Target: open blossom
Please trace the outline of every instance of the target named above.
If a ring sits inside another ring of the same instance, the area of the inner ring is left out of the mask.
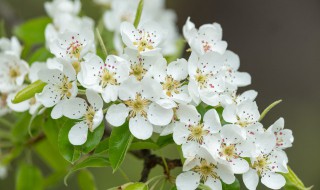
[[[9,94],[6,101],[7,101],[7,106],[12,110],[18,112],[24,112],[28,110],[31,115],[35,114],[37,112],[41,105],[41,103],[37,101],[36,97],[33,97],[28,100],[26,100],[22,102],[16,104],[12,103],[12,101],[16,95],[18,93],[14,92]]]
[[[198,55],[202,55],[208,52],[217,52],[221,54],[223,54],[225,51],[227,47],[227,42],[223,41],[222,40],[222,29],[219,23],[207,24],[203,25],[198,29],[200,30],[196,29],[194,23],[191,22],[189,17],[186,22],[186,23],[183,27],[183,34],[191,48],[191,50],[196,52]]]
[[[244,101],[248,100],[253,101],[255,100],[258,94],[255,90],[250,90],[246,91],[241,94],[237,94],[235,90],[233,93],[232,93],[223,97],[221,103],[222,107],[226,107],[226,106],[231,104],[238,105]]]
[[[136,29],[132,23],[127,22],[123,22],[121,25],[121,33],[122,39],[125,45],[129,48],[136,50],[142,55],[150,56],[161,52],[161,48],[159,48],[160,43],[163,41],[164,37],[160,30],[158,26],[153,23],[146,23],[140,26]]]
[[[281,150],[273,150],[270,152],[265,154],[261,154],[258,156],[250,159],[252,167],[249,170],[249,171],[243,174],[243,179],[244,183],[249,190],[254,190],[256,189],[259,182],[259,175],[261,178],[261,182],[266,186],[271,189],[279,189],[283,187],[285,185],[286,181],[283,175],[282,175],[277,172],[283,173],[287,173],[288,171],[287,167],[288,159],[285,153]]]
[[[76,73],[74,69],[70,63],[64,60],[60,59],[60,61],[63,65],[63,71],[56,69],[44,69],[38,72],[39,79],[46,83],[47,83],[42,92],[36,95],[37,100],[46,107],[51,107],[56,106],[52,111],[51,116],[56,119],[61,114],[59,110],[63,102],[60,102],[67,99],[73,98],[77,95],[78,91],[76,77]],[[61,105],[54,106],[58,104]]]
[[[81,63],[82,69],[78,75],[78,79],[81,84],[85,87],[93,90],[97,92],[102,94],[103,99],[107,104],[111,101],[116,101],[118,98],[119,85],[129,77],[129,65],[126,60],[120,57],[113,55],[109,55],[104,62],[101,58],[94,54],[89,54],[83,58],[85,61]]]
[[[54,0],[51,2],[45,2],[44,6],[47,13],[51,18],[53,18],[58,15],[64,13],[73,14],[71,15],[76,15],[80,12],[81,6],[81,2],[78,0]]]
[[[15,56],[20,57],[20,56],[22,49],[21,45],[16,37],[11,37],[11,39],[5,38],[0,38],[0,53],[15,55]]]
[[[183,169],[184,172],[178,175],[176,180],[177,190],[195,190],[199,186],[200,182],[204,183],[208,187],[215,190],[222,190],[222,185],[221,181],[227,184],[231,184],[235,181],[235,177],[230,167],[226,165],[217,162],[207,153],[203,150],[200,150],[197,155],[193,158],[187,159],[184,164]]]
[[[17,56],[9,54],[0,54],[0,91],[3,92],[10,92],[16,90],[23,84],[25,77],[27,74],[29,70],[29,68],[28,64],[24,61],[19,59]]]
[[[268,132],[269,132],[273,133],[276,137],[276,148],[281,149],[285,149],[291,147],[294,140],[292,133],[292,131],[288,129],[284,129],[284,120],[283,118],[279,118],[277,121],[268,128]]]
[[[61,110],[63,115],[71,119],[81,120],[75,124],[70,130],[68,135],[70,143],[74,145],[81,145],[85,143],[87,139],[88,131],[93,132],[95,128],[97,128],[101,123],[103,119],[103,113],[102,109],[103,105],[103,102],[100,96],[95,92],[91,90],[86,90],[86,95],[88,103],[84,99],[76,97],[72,99],[66,100],[62,106]]]
[[[136,138],[141,139],[147,139],[151,137],[153,130],[153,125],[158,125],[163,126],[169,124],[173,116],[173,110],[166,110],[154,102],[160,98],[161,92],[161,85],[156,80],[149,78],[145,78],[140,81],[136,80],[136,77],[130,76],[127,80],[120,85],[119,92],[119,98],[123,103],[118,104],[114,104],[110,106],[106,114],[106,118],[109,123],[114,126],[121,126],[125,122],[128,117],[129,121],[129,128],[131,132]]]

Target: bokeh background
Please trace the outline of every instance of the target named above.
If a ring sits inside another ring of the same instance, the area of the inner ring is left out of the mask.
[[[224,38],[229,44],[228,48],[238,54],[241,60],[241,71],[249,72],[253,80],[252,85],[246,89],[256,89],[259,93],[257,101],[261,111],[272,102],[279,99],[283,99],[282,103],[274,109],[264,120],[264,124],[268,126],[281,116],[285,118],[286,127],[293,130],[295,140],[293,148],[287,150],[290,165],[306,184],[315,186],[315,190],[320,188],[320,0],[280,0],[276,1],[256,0],[167,0],[167,6],[178,13],[178,25],[180,29],[189,15],[194,23],[198,26],[205,23],[219,22],[222,26],[224,31]],[[43,0],[0,0],[0,18],[5,20],[8,31],[16,25],[28,19],[45,14],[43,7]],[[124,182],[119,172],[112,177],[110,169],[95,169],[94,172],[99,189],[105,189]],[[131,180],[138,180],[142,162],[129,156],[123,167],[128,174]],[[86,15],[96,18],[100,17],[99,7],[95,6],[90,0],[82,0]],[[10,170],[9,179],[0,182],[0,189],[14,189],[14,166]],[[55,189],[76,189],[75,181],[71,179],[68,187],[64,187],[63,183],[57,185]],[[173,147],[168,147],[168,151],[171,152],[169,157],[176,157],[177,153]],[[157,168],[152,174],[160,172],[161,168]],[[265,189],[260,185],[258,189]]]

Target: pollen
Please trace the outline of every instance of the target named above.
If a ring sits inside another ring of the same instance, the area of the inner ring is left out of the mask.
[[[200,69],[197,69],[196,76],[195,74],[195,79],[198,83],[200,87],[200,88],[204,88],[205,87],[207,83],[208,75],[203,74]]]
[[[101,74],[101,80],[100,84],[104,89],[108,84],[112,85],[116,85],[117,83],[117,81],[115,77],[115,73],[108,71],[110,70],[104,69],[103,70]]]
[[[179,81],[175,80],[170,76],[167,76],[164,83],[162,84],[163,88],[163,90],[167,91],[166,92],[167,97],[168,96],[172,96],[172,93],[178,94],[180,93],[179,88],[181,85]]]
[[[92,133],[93,129],[93,120],[96,112],[94,108],[91,106],[89,107],[88,107],[84,117],[86,122],[89,127],[89,129]]]
[[[138,63],[131,65],[131,69],[130,74],[131,75],[135,76],[138,81],[141,81],[146,72],[146,69],[144,68],[142,63]]]
[[[207,181],[208,177],[212,177],[214,179],[219,179],[219,178],[216,172],[215,173],[215,169],[218,167],[212,163],[208,163],[206,160],[202,159],[200,163],[201,164],[193,168],[193,172],[194,171],[200,174],[201,178],[201,180],[206,181]]]
[[[146,99],[142,98],[140,94],[137,94],[134,100],[130,100],[123,102],[132,109],[131,110],[129,114],[130,117],[134,117],[139,114],[143,116],[143,117],[147,117],[147,111],[146,113],[147,107],[150,103],[150,101]]]
[[[209,131],[204,129],[204,125],[203,124],[200,124],[196,125],[190,125],[188,129],[191,132],[189,136],[188,135],[188,140],[191,141],[195,141],[199,143],[200,144],[202,144],[204,140],[204,136],[208,135],[209,133]]]

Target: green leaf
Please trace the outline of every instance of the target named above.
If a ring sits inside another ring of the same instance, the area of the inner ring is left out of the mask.
[[[134,183],[129,185],[124,189],[126,190],[147,190],[149,189],[147,185],[143,183],[139,182],[138,183]]]
[[[240,184],[237,178],[234,183],[230,184],[228,184],[222,183],[223,190],[240,190]]]
[[[139,24],[141,17],[143,9],[144,1],[145,0],[140,0],[139,4],[138,5],[135,18],[134,23],[135,28],[137,28]]]
[[[81,155],[81,151],[79,147],[75,146],[74,146],[70,143],[68,138],[68,134],[71,128],[75,123],[74,121],[70,120],[68,120],[60,130],[59,132],[58,139],[58,145],[60,154],[68,161],[72,163],[73,163],[79,159]]]
[[[98,155],[93,155],[91,156],[90,156],[84,160],[76,164],[71,168],[66,176],[65,176],[64,180],[65,184],[67,184],[67,180],[70,175],[75,172],[81,169],[82,169],[90,167],[106,167],[110,166],[110,163],[107,157]]]
[[[28,63],[31,64],[35,62],[44,62],[49,58],[53,56],[45,47],[40,47],[42,48],[37,49],[30,57],[28,60]]]
[[[78,183],[80,190],[95,190],[97,189],[95,185],[94,178],[91,172],[87,170],[83,170],[78,173]]]
[[[160,147],[158,148],[162,148],[170,144],[174,143],[174,141],[172,135],[168,135],[164,136],[159,136],[159,139],[158,137],[156,144]]]
[[[94,152],[96,154],[98,154],[109,150],[109,138],[107,138],[105,139],[98,144]]]
[[[32,19],[26,22],[25,22],[14,29],[14,34],[19,38],[25,43],[30,45],[35,44],[43,43],[45,42],[45,38],[44,33],[45,35],[45,29],[48,23],[49,24],[51,21],[52,20],[48,17],[40,17],[38,18]]]
[[[141,141],[133,142],[131,143],[130,150],[134,150],[149,149],[156,150],[160,148],[156,143],[151,140],[144,140],[146,141]]]
[[[12,140],[16,143],[21,143],[25,142],[25,141],[28,136],[28,128],[29,122],[31,118],[31,115],[28,113],[23,113],[13,127],[13,129],[11,131],[12,136]]]
[[[133,137],[129,131],[128,122],[125,123],[125,124],[119,127],[113,128],[112,132],[111,133],[109,144],[109,150],[110,162],[114,172],[119,168],[123,161],[133,139]]]
[[[38,93],[42,92],[43,89],[46,85],[47,84],[39,80],[38,80],[33,83],[29,85],[25,88],[18,92],[15,97],[12,101],[12,102],[16,104],[22,102],[31,98],[34,97],[35,94]]]
[[[288,168],[289,172],[285,174],[282,175],[285,177],[286,181],[285,190],[308,190],[312,189],[312,187],[308,187],[308,189],[299,178],[293,171],[288,165]]]
[[[20,165],[17,175],[16,182],[16,190],[30,190],[28,189],[37,190],[42,190],[43,188],[43,178],[40,170],[34,166],[30,165],[29,165],[24,164]]]
[[[88,131],[88,135],[86,143],[80,146],[78,146],[82,148],[78,148],[84,153],[88,153],[92,151],[99,143],[103,135],[104,131],[104,124],[102,123],[101,125],[96,128],[93,132]]]
[[[282,102],[282,100],[278,100],[276,101],[271,104],[264,110],[260,116],[259,121],[261,121],[271,109],[277,105]]]

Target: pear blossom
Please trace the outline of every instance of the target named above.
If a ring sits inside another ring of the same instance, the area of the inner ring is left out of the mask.
[[[159,46],[162,41],[163,41],[164,37],[159,26],[153,23],[146,23],[142,25],[141,25],[136,29],[132,23],[127,22],[123,22],[121,25],[121,33],[122,39],[124,43],[128,48],[136,50],[142,55],[151,56],[160,53],[161,49]]]
[[[222,185],[221,181],[227,184],[231,184],[235,181],[235,177],[231,169],[228,165],[221,164],[217,162],[210,155],[204,151],[200,150],[199,154],[192,158],[187,159],[184,164],[183,169],[184,172],[178,175],[176,180],[177,190],[195,190],[200,184],[200,182],[214,190],[222,190]]]
[[[209,52],[199,57],[199,59],[196,58],[194,52],[189,59],[189,69],[188,67],[189,75],[189,80],[188,89],[191,96],[195,104],[199,104],[201,100],[205,103],[212,106],[217,106],[221,102],[220,99],[221,94],[225,91],[225,86],[224,74],[221,70],[221,68],[224,64],[223,56],[215,52]]]
[[[139,139],[146,139],[150,138],[153,132],[153,125],[157,125],[162,126],[167,125],[170,123],[173,116],[173,110],[169,109],[169,110],[163,108],[154,102],[159,99],[161,94],[161,85],[156,80],[146,77],[139,81],[133,76],[130,76],[127,80],[122,83],[119,88],[119,99],[123,102],[119,104],[114,104],[110,106],[107,112],[106,116],[106,120],[112,125],[116,127],[123,125],[128,117],[129,122],[129,129],[134,136]]]
[[[121,83],[128,79],[130,70],[129,71],[129,66],[128,62],[124,59],[120,57],[113,55],[109,55],[104,63],[101,58],[94,54],[87,54],[84,58],[85,61],[81,63],[81,70],[78,74],[78,79],[82,86],[95,91],[102,94],[103,100],[107,103],[118,100],[118,95],[119,87]]]
[[[47,84],[41,93],[36,94],[36,98],[40,103],[46,107],[51,107],[55,106],[52,111],[51,115],[54,119],[59,117],[55,114],[61,114],[59,111],[64,100],[73,98],[77,95],[78,91],[76,77],[76,73],[74,69],[70,63],[64,60],[60,59],[60,61],[63,65],[63,71],[56,69],[43,69],[38,73],[39,79]]]
[[[81,120],[75,124],[70,130],[68,135],[70,143],[74,145],[81,145],[85,143],[87,139],[88,131],[93,132],[95,128],[97,128],[101,123],[103,119],[103,113],[102,109],[103,105],[103,102],[100,96],[95,92],[91,90],[86,90],[86,96],[88,100],[89,104],[83,99],[77,97],[72,99],[66,100],[62,106],[61,110],[63,115],[71,119]]]
[[[6,100],[7,102],[7,106],[12,110],[18,112],[24,112],[28,110],[31,115],[35,114],[41,106],[41,103],[37,101],[36,97],[32,97],[31,99],[23,101],[24,102],[16,103],[17,104],[12,103],[12,101],[16,95],[18,93],[14,92],[16,93],[10,93],[7,98]]]
[[[190,16],[183,27],[183,34],[186,39],[192,50],[192,51],[196,52],[199,56],[204,54],[208,52],[216,52],[222,54],[224,53],[227,47],[227,42],[223,41],[222,40],[222,29],[220,25],[221,24],[216,23],[210,24],[205,24],[200,27],[198,31],[195,27],[194,23],[190,21]]]
[[[235,90],[232,94],[225,94],[222,99],[221,104],[224,107],[231,104],[238,105],[244,101],[249,100],[254,101],[256,98],[258,94],[255,90],[250,90],[246,91],[241,94],[237,94]]]
[[[206,144],[209,138],[213,138],[213,135],[217,133],[221,130],[221,125],[219,116],[215,109],[208,110],[205,114],[203,118],[203,122],[201,122],[201,116],[193,105],[186,105],[180,104],[176,111],[176,116],[179,118],[180,122],[176,124],[176,125],[173,129],[173,138],[176,144],[181,145],[184,153],[185,157],[189,157],[195,154],[193,148],[198,149],[201,145]],[[191,150],[189,151],[186,150]]]
[[[0,38],[0,53],[15,55],[15,56],[20,57],[20,56],[22,49],[21,45],[16,37],[11,37],[11,39],[5,38]]]
[[[283,187],[285,185],[286,181],[284,177],[280,174],[277,172],[283,173],[287,173],[288,171],[287,167],[288,159],[285,153],[281,150],[273,150],[270,152],[265,154],[261,154],[258,156],[250,159],[252,167],[249,170],[249,171],[243,174],[243,179],[244,183],[249,190],[255,190],[257,187],[259,180],[259,175],[261,178],[261,182],[266,186],[271,189],[279,189]]]
[[[281,149],[285,149],[291,147],[294,140],[292,133],[292,131],[288,129],[284,129],[284,120],[283,118],[279,118],[277,121],[268,128],[268,132],[274,133],[274,134],[276,137],[276,148]]]
[[[69,14],[76,15],[80,12],[81,6],[81,2],[78,0],[54,0],[51,2],[45,2],[44,5],[46,11],[48,15],[52,18],[62,13],[67,13]]]
[[[28,74],[29,68],[28,64],[24,61],[19,59],[17,56],[9,54],[0,54],[0,90],[1,92],[5,92],[7,93],[16,90],[22,85],[27,74]]]

